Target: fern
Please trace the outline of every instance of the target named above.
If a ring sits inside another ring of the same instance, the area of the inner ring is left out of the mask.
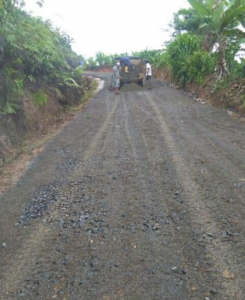
[[[56,86],[60,83],[66,88],[80,88],[81,75],[80,70],[72,71],[77,68],[81,58],[72,51],[71,44],[72,40],[69,36],[57,29],[54,29],[49,21],[43,21],[39,18],[32,17],[21,9],[23,0],[0,0],[0,59],[1,65],[0,70],[4,68],[4,78],[0,93],[4,95],[0,100],[0,109],[6,113],[12,113],[20,108],[24,92],[25,85],[32,83],[40,86],[46,84]],[[47,100],[44,95],[38,93],[34,95],[34,103],[38,106],[45,104]],[[37,2],[42,5],[42,0]]]
[[[62,92],[57,88],[53,88],[54,93],[55,91],[56,96],[58,99],[59,100],[63,100],[64,98],[64,96]]]
[[[3,109],[3,114],[16,114],[16,105],[11,103],[6,103]]]
[[[47,105],[48,101],[46,94],[42,93],[44,92],[38,91],[37,93],[33,94],[33,101],[36,107],[40,108],[41,107],[44,105]]]

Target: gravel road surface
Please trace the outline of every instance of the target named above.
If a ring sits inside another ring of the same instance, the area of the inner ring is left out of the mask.
[[[45,149],[33,162],[18,184],[6,192],[0,199],[0,300],[190,300],[245,300],[245,124],[234,119],[223,110],[199,103],[185,93],[174,89],[162,82],[155,80],[153,90],[123,88],[118,97],[108,90],[110,75],[97,73],[105,82],[105,87],[91,99],[79,115],[46,145]]]

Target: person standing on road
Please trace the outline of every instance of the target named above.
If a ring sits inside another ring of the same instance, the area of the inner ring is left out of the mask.
[[[115,89],[115,94],[119,94],[120,78],[119,70],[120,64],[118,61],[115,66],[114,66],[112,70],[113,72],[112,78],[113,82],[113,86]]]
[[[152,87],[152,82],[151,84],[152,76],[152,69],[151,65],[147,59],[146,64],[146,82],[148,83],[148,87],[146,88],[151,89]]]

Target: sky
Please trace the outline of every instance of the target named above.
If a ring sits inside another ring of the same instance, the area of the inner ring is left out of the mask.
[[[85,56],[87,58],[93,56],[100,51],[106,54],[110,54],[136,51],[140,51],[146,49],[161,49],[165,41],[169,40],[169,33],[165,31],[173,18],[173,14],[181,8],[189,7],[187,0],[88,0],[45,0],[45,5],[41,8],[36,4],[36,0],[26,0],[26,10],[36,16],[41,16],[44,20],[48,19],[52,21],[53,25],[60,28],[71,36],[74,40],[73,47],[74,51]]]

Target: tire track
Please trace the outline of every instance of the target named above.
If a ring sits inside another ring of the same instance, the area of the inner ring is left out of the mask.
[[[54,239],[58,233],[52,232],[48,224],[40,223],[32,224],[33,228],[31,233],[26,241],[24,241],[16,257],[14,257],[12,262],[10,262],[5,270],[3,270],[3,279],[1,279],[0,284],[2,292],[0,295],[0,300],[6,300],[9,294],[18,290],[18,286],[28,272],[29,269],[34,266],[37,259],[45,250],[45,241]],[[107,131],[111,121],[114,117],[119,105],[120,98],[116,97],[113,105],[104,122],[94,137],[87,150],[83,154],[82,161],[70,176],[69,182],[76,180],[77,176],[81,175],[86,167],[86,165],[98,149],[99,145],[103,140],[103,136]],[[57,199],[59,200],[50,208],[49,213],[50,218],[54,220],[59,218],[59,203],[61,199]],[[60,188],[64,191],[66,191],[67,185]],[[73,196],[71,192],[69,196]],[[60,191],[61,195],[62,191]]]
[[[167,142],[168,147],[172,154],[173,161],[175,165],[179,178],[183,185],[187,198],[193,224],[193,226],[199,226],[200,230],[205,230],[206,232],[210,232],[217,235],[219,231],[217,225],[211,217],[202,198],[202,192],[193,179],[188,167],[183,160],[177,149],[175,142],[162,115],[156,102],[149,94],[145,93],[146,96],[154,111],[159,123],[162,138]],[[232,262],[229,267],[229,272],[233,273],[236,275],[239,268],[236,264],[236,262],[229,246],[213,241],[213,245],[207,245],[207,249],[212,255],[214,265],[221,275],[228,267],[226,261]],[[223,283],[225,299],[243,300],[244,294],[243,289],[244,285],[240,278],[237,275],[235,280],[228,280],[224,281],[224,278],[220,278]]]

